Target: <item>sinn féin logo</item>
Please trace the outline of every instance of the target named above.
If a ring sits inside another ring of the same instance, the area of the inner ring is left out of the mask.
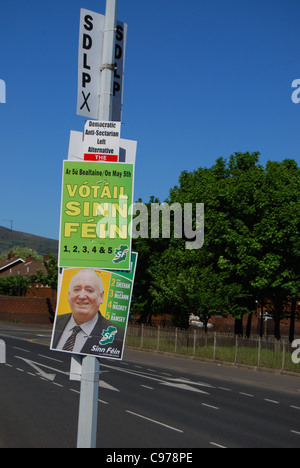
[[[115,256],[112,262],[116,264],[126,260],[127,256],[127,254],[129,251],[129,247],[126,245],[121,245],[119,248],[115,249]]]
[[[103,330],[102,334],[103,338],[99,341],[99,344],[104,345],[113,343],[116,333],[117,335],[117,330],[115,327],[111,326],[109,326],[107,330]]]

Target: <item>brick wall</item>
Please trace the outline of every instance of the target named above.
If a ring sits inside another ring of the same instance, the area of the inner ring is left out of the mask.
[[[33,297],[22,297],[0,296],[0,321],[6,321],[23,323],[42,324],[48,324],[52,323],[55,312],[56,304],[56,299],[52,299]]]
[[[48,287],[35,286],[31,286],[27,292],[25,297],[34,297],[45,298],[56,299],[57,297],[57,292]]]

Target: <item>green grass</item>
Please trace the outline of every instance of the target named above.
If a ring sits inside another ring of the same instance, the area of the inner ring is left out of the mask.
[[[269,342],[263,342],[260,354],[260,359],[258,363],[258,342],[249,340],[248,346],[239,344],[237,350],[234,344],[224,345],[224,339],[222,339],[223,343],[221,346],[217,344],[215,352],[215,360],[227,362],[235,362],[240,364],[244,364],[252,366],[258,366],[273,369],[282,370],[283,354],[281,343],[276,344]],[[176,350],[176,354],[191,356],[207,359],[214,359],[214,351],[213,340],[211,336],[205,344],[205,339],[201,339],[201,344],[196,346],[194,352],[193,340],[189,340],[185,345],[182,339],[178,340]],[[163,352],[175,353],[175,337],[160,337],[159,342],[159,348],[157,345],[157,336],[143,336],[143,349],[157,350]],[[300,372],[300,364],[297,365],[292,362],[291,353],[287,351],[285,357],[284,370],[292,372]],[[141,348],[141,337],[127,335],[126,345]],[[230,343],[234,343],[234,338],[230,339]]]

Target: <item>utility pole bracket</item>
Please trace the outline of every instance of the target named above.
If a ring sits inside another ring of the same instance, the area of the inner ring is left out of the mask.
[[[115,71],[117,67],[116,66],[115,64],[103,64],[102,66],[101,64],[100,70],[101,72],[106,69],[113,71]]]

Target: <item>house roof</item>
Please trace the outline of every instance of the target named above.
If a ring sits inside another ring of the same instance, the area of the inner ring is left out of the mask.
[[[6,260],[0,260],[0,276],[17,275],[19,274],[23,276],[31,276],[36,275],[38,269],[40,269],[43,273],[47,273],[43,262],[34,260],[31,258],[26,259],[26,262],[20,258],[18,259],[14,258],[14,259],[11,258]]]
[[[0,274],[1,274],[5,271],[10,269],[25,262],[23,259],[19,258],[10,258],[8,259],[0,259]]]

